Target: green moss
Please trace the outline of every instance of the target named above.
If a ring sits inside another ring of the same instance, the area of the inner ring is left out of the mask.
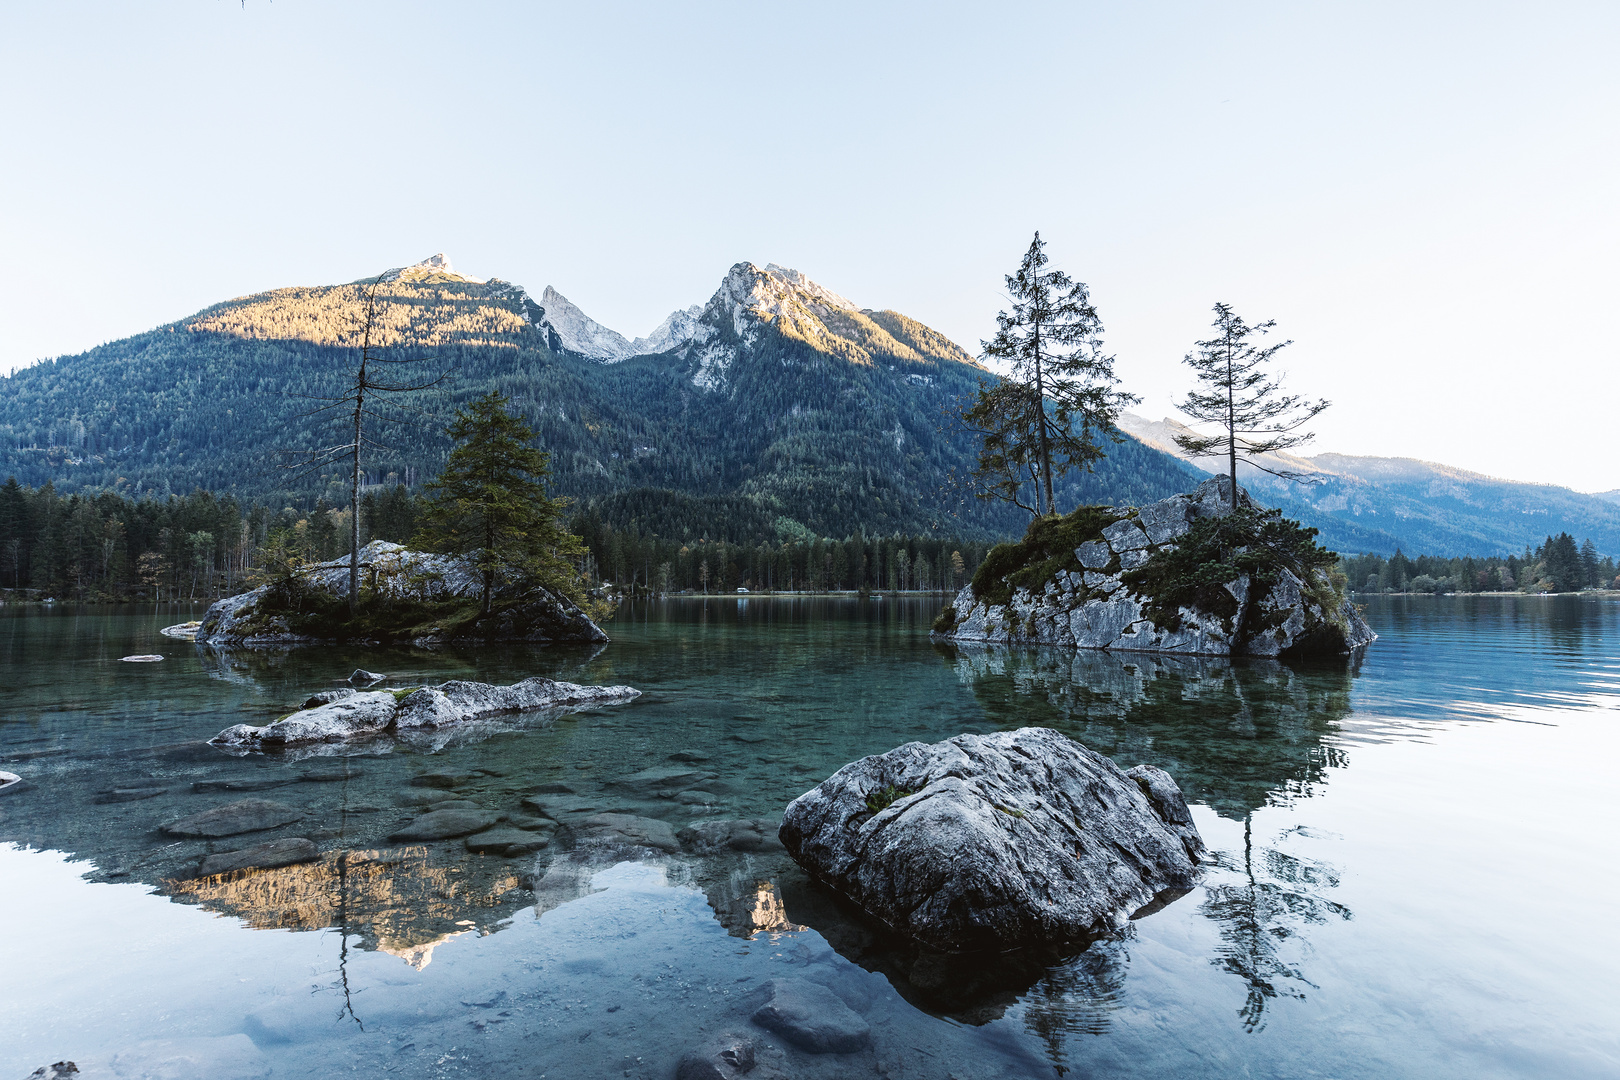
[[[1016,543],[998,545],[989,552],[974,574],[972,585],[975,597],[991,604],[1002,605],[1008,604],[1019,587],[1038,595],[1059,572],[1081,570],[1075,551],[1082,543],[1100,539],[1104,528],[1126,516],[1107,506],[1085,506],[1067,515],[1038,518],[1031,523],[1024,539]]]
[[[420,687],[407,687],[409,688],[391,689],[386,691],[395,697],[396,702],[402,702],[405,698],[422,688]]]
[[[1243,630],[1246,637],[1275,627],[1259,626],[1239,628],[1232,624],[1238,613],[1238,602],[1224,586],[1245,574],[1250,578],[1249,611],[1256,611],[1286,570],[1296,574],[1325,612],[1336,613],[1343,600],[1342,585],[1319,579],[1316,571],[1336,565],[1338,555],[1316,544],[1317,530],[1283,517],[1279,510],[1243,509],[1221,517],[1200,519],[1175,543],[1155,551],[1146,564],[1123,575],[1124,585],[1147,600],[1146,613],[1156,625],[1172,630],[1181,628],[1180,608],[1187,608],[1222,618],[1233,635]]]
[[[916,790],[900,788],[894,785],[888,785],[869,794],[866,798],[867,809],[874,815],[879,813],[900,799],[916,794]]]

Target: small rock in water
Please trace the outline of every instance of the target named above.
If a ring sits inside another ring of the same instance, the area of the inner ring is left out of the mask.
[[[143,800],[164,794],[168,788],[160,787],[134,787],[132,788],[116,788],[97,794],[92,801],[98,804],[111,804]],[[1,778],[10,774],[0,774]]]
[[[698,786],[702,781],[713,779],[716,774],[696,769],[673,766],[648,768],[612,781],[611,786],[639,794],[672,793],[679,790]]]
[[[161,828],[172,835],[196,837],[223,837],[278,827],[303,818],[304,812],[283,804],[261,799],[244,799],[166,823]]]
[[[198,870],[198,877],[209,877],[245,869],[272,869],[315,860],[320,858],[316,844],[307,838],[284,838],[236,851],[217,853],[204,859]]]
[[[264,790],[287,785],[292,782],[292,778],[279,778],[247,778],[197,781],[192,784],[192,791],[199,793],[234,791],[253,791]]]
[[[802,979],[778,979],[766,984],[771,996],[752,1016],[753,1022],[811,1053],[850,1053],[866,1048],[872,1039],[868,1022],[848,1007],[841,999],[825,986]]]
[[[335,769],[326,770],[312,770],[299,775],[296,779],[301,782],[316,783],[337,782],[359,777],[362,773],[351,769]]]
[[[23,778],[17,774],[4,771],[0,771],[0,794],[7,794],[23,784]]]
[[[533,817],[522,815],[518,815],[509,818],[508,824],[515,828],[530,831],[549,831],[555,829],[558,823],[554,820],[542,817]]]
[[[387,676],[360,669],[356,669],[347,680],[351,683],[372,683],[384,680]]]
[[[443,802],[456,800],[457,796],[453,791],[428,789],[423,791],[408,790],[398,794],[395,799],[395,804],[404,807],[411,807],[432,806]]]
[[[490,829],[467,837],[463,843],[469,851],[515,857],[541,850],[549,844],[549,836],[512,828],[503,827]]]
[[[752,1072],[756,1066],[755,1048],[751,1040],[733,1035],[726,1035],[708,1051],[687,1054],[679,1064],[675,1080],[733,1080]]]
[[[472,773],[431,772],[417,775],[411,779],[410,784],[416,787],[447,788],[454,788],[470,782],[474,777]]]
[[[453,809],[431,811],[388,837],[392,842],[415,841],[431,841],[458,838],[490,828],[499,820],[498,815],[480,810]]]
[[[700,763],[710,760],[710,756],[699,752],[688,750],[681,750],[669,755],[669,760],[678,762],[693,763]]]
[[[448,810],[481,810],[485,808],[475,800],[453,798],[448,800],[430,804],[432,812]]]
[[[165,657],[155,654],[139,654],[127,656],[121,658],[121,662],[145,663],[162,661]]]
[[[530,796],[523,800],[524,807],[553,820],[562,820],[564,815],[575,815],[593,812],[603,809],[602,800],[580,795],[556,795],[542,797]]]
[[[730,739],[748,744],[757,744],[769,741],[769,736],[764,734],[749,732],[739,732],[729,735]]]
[[[579,786],[564,782],[547,782],[539,785],[534,789],[537,794],[580,794]]]

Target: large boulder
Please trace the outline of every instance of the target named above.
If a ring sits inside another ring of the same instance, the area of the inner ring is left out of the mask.
[[[359,692],[345,688],[312,696],[304,708],[265,726],[235,725],[223,730],[210,741],[215,745],[247,749],[267,749],[314,742],[331,742],[389,731],[445,727],[497,714],[546,709],[574,709],[627,702],[641,694],[629,686],[588,686],[535,677],[505,686],[455,680],[397,695],[388,691]]]
[[[469,558],[413,551],[393,542],[373,541],[359,551],[361,587],[378,599],[406,604],[481,599],[484,583]],[[569,600],[541,587],[515,594],[502,585],[496,589],[497,609],[455,633],[429,630],[413,639],[428,644],[459,639],[597,643],[609,641],[605,632]],[[195,642],[212,645],[260,645],[322,641],[322,634],[293,629],[293,619],[270,608],[271,586],[264,586],[218,601],[209,607],[195,632]],[[346,556],[300,569],[297,579],[303,588],[336,597],[348,595],[350,559]]]
[[[1102,508],[1104,524],[1095,537],[1078,542],[1069,565],[1033,585],[980,595],[971,583],[962,588],[936,628],[936,636],[958,641],[1070,646],[1077,648],[1201,655],[1247,655],[1273,657],[1347,653],[1371,643],[1377,637],[1348,598],[1334,595],[1327,570],[1316,570],[1310,585],[1289,568],[1277,568],[1275,583],[1262,590],[1243,573],[1224,584],[1222,601],[1209,610],[1181,605],[1170,617],[1152,597],[1136,593],[1126,577],[1161,551],[1172,549],[1200,520],[1227,516],[1232,510],[1230,479],[1217,477],[1188,492],[1139,508]],[[1238,506],[1255,510],[1256,504],[1240,488]]]
[[[916,742],[850,763],[786,808],[779,836],[798,863],[879,921],[938,950],[955,952],[1082,940],[1119,926],[1161,894],[1192,887],[1205,849],[1174,780],[1152,765],[1122,771],[1113,761],[1052,729],[1029,728],[986,735],[963,735],[932,745]]]

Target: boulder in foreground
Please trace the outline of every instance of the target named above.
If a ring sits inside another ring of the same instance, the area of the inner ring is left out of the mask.
[[[629,686],[587,686],[535,677],[507,686],[455,680],[409,692],[334,690],[313,696],[302,709],[265,726],[235,725],[224,730],[209,741],[215,745],[253,749],[278,748],[306,743],[336,741],[394,730],[451,726],[491,715],[541,709],[624,703],[641,694]]]
[[[1171,776],[1150,765],[1122,771],[1112,760],[1051,729],[1028,728],[985,735],[963,735],[935,744],[912,743],[851,763],[788,805],[779,835],[791,854],[807,870],[888,926],[938,950],[956,952],[1082,940],[1116,928],[1162,893],[1191,888],[1206,850]]]

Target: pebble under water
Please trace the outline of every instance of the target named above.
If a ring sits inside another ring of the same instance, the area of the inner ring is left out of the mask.
[[[1620,1074],[1620,932],[1613,919],[1620,812],[1620,606],[1611,599],[1564,597],[1375,598],[1366,613],[1381,639],[1353,662],[1300,665],[935,645],[926,632],[943,599],[728,597],[626,605],[601,649],[394,650],[339,647],[214,651],[163,638],[157,629],[199,614],[180,607],[0,607],[0,769],[24,778],[0,796],[0,1078],[73,1059],[86,1077],[311,1077],[331,1075],[674,1078],[681,1058],[752,1045],[751,1077],[1609,1077]],[[893,940],[811,882],[771,839],[784,804],[848,761],[904,743],[1031,725],[1054,726],[1126,766],[1153,763],[1177,778],[1213,856],[1200,887],[1079,952],[956,960]],[[387,674],[391,688],[459,677],[504,683],[534,675],[642,689],[628,705],[507,717],[447,731],[272,754],[222,752],[204,741],[229,724],[271,721],[360,667]],[[776,990],[845,1024],[843,1049],[817,1054],[751,1019]],[[266,843],[296,862],[273,869],[231,869],[237,851]],[[473,837],[432,837],[493,820]]]

